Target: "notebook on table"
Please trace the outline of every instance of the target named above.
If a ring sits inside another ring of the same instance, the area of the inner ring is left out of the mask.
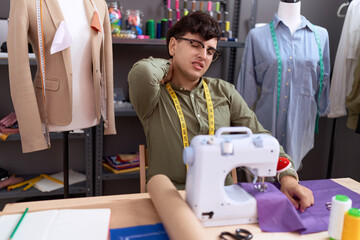
[[[51,210],[35,212],[30,212],[25,215],[21,223],[13,236],[12,240],[26,239],[30,240],[34,239],[39,240],[43,239],[50,240],[60,239],[75,240],[83,239],[90,240],[104,240],[108,239],[110,219],[110,209],[64,209],[60,210]],[[0,240],[8,240],[11,234],[19,220],[22,214],[13,214],[0,216]]]

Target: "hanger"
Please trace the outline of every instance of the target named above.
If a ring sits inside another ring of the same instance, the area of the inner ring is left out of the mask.
[[[341,18],[343,18],[347,15],[345,14],[341,14],[341,10],[346,7],[349,6],[349,5],[351,1],[351,0],[345,3],[342,3],[339,8],[337,12],[337,16]]]

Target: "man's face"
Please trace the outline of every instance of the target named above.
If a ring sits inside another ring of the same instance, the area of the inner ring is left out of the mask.
[[[216,54],[215,51],[217,43],[216,37],[205,42],[199,35],[195,34],[188,33],[183,36],[176,39],[174,37],[172,40],[174,45],[170,45],[170,52],[173,56],[174,72],[177,75],[175,76],[183,79],[192,81],[196,81],[203,76],[208,69],[213,59],[213,55]]]

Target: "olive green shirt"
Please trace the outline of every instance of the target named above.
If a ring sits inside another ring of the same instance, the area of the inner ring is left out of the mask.
[[[148,152],[148,160],[149,166],[147,174],[147,180],[157,174],[164,174],[171,180],[178,189],[184,189],[186,178],[186,166],[184,165],[182,156],[183,150],[183,144],[180,123],[173,101],[164,84],[159,83],[167,73],[170,62],[164,59],[151,58],[141,60],[134,64],[128,76],[130,100],[143,126],[146,137],[146,141]],[[203,86],[203,80],[207,83],[209,88],[214,110],[215,120],[215,131],[221,127],[230,126],[244,126],[250,128],[253,133],[270,133],[262,127],[255,115],[232,84],[220,79],[205,77],[202,78],[197,87],[190,91],[175,86],[170,83],[176,94],[180,103],[185,119],[188,133],[189,141],[196,135],[209,135],[207,106]],[[290,159],[281,148],[281,155]],[[231,181],[228,176],[227,182]],[[287,175],[294,175],[291,172]]]

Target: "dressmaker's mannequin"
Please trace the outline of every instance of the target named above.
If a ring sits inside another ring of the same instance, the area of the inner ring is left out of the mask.
[[[19,126],[23,153],[32,152],[50,148],[50,142],[45,133],[48,128],[50,132],[67,131],[82,128],[87,128],[98,124],[102,117],[104,124],[104,134],[116,134],[113,100],[113,69],[111,28],[106,0],[15,0],[10,2],[8,41],[9,67],[9,75],[11,95]],[[37,58],[37,70],[34,80],[32,77],[29,64],[28,49],[28,42],[30,42]],[[45,71],[41,71],[40,48],[43,52]],[[40,46],[38,34],[39,26],[42,26],[42,48]],[[37,13],[41,13],[41,24],[36,20],[40,18]]]
[[[70,48],[71,52],[72,74],[72,119],[70,124],[64,126],[54,125],[49,125],[50,132],[70,131],[71,130],[82,129],[94,126],[98,123],[95,110],[94,87],[92,79],[91,60],[91,41],[90,36],[91,32],[85,10],[83,0],[58,0],[60,7],[72,40]]]
[[[301,24],[301,12],[300,14],[301,6],[301,2],[298,0],[292,0],[294,1],[286,0],[280,0],[277,14],[289,28],[292,35]]]
[[[236,88],[250,107],[253,107],[258,119],[265,129],[271,130],[272,136],[276,137],[287,153],[291,156],[297,171],[301,166],[302,159],[314,147],[314,133],[317,128],[318,117],[325,116],[328,112],[328,101],[330,66],[329,41],[327,29],[313,24],[300,14],[301,1],[280,0],[278,10],[268,25],[252,29],[247,36],[239,77]]]

